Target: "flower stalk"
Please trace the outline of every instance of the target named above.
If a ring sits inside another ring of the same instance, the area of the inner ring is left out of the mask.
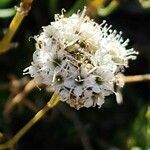
[[[8,149],[12,149],[17,142],[21,139],[34,124],[44,117],[45,114],[59,102],[59,97],[57,93],[54,93],[52,97],[44,107],[24,126],[16,135],[7,142],[3,144],[0,144],[0,150]]]
[[[20,7],[18,9],[17,7],[17,12],[10,24],[8,29],[2,40],[0,42],[0,53],[3,53],[7,51],[11,48],[11,44],[10,43],[16,32],[22,22],[24,18],[28,13],[31,7],[31,5],[33,1],[34,0],[24,0],[22,1],[24,2],[20,3]]]

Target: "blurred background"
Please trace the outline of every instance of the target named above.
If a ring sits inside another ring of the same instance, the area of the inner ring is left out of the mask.
[[[89,16],[99,23],[103,20],[106,20],[108,24],[112,24],[113,28],[123,32],[124,39],[128,38],[130,39],[130,43],[129,47],[134,47],[134,49],[140,53],[136,61],[130,61],[130,68],[125,70],[125,75],[130,75],[145,74],[150,72],[150,0],[44,0],[35,0],[32,5],[32,8],[15,35],[12,42],[17,43],[18,46],[13,48],[6,53],[0,54],[0,143],[8,140],[32,118],[46,103],[50,98],[52,93],[48,93],[43,87],[40,91],[36,86],[30,93],[23,97],[21,102],[10,108],[10,104],[14,96],[23,90],[30,78],[22,75],[23,69],[30,65],[32,59],[32,55],[35,49],[35,42],[31,37],[40,33],[41,27],[47,25],[54,20],[54,14],[60,13],[62,8],[66,8],[66,16],[68,16],[80,9],[82,10],[84,6],[87,6]],[[63,103],[60,104],[52,110],[27,133],[17,144],[15,148],[17,150],[102,150],[150,150],[150,86],[149,82],[127,83],[122,91],[123,97],[123,103],[119,105],[116,102],[115,95],[110,95],[101,109],[93,108],[76,110]],[[19,5],[20,1],[18,0],[0,0],[0,38],[2,38],[8,27],[15,13],[14,6]]]

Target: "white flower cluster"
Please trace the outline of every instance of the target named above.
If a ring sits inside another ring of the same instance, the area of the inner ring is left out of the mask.
[[[43,31],[39,35],[35,36],[36,44],[36,50],[33,55],[33,61],[29,67],[24,70],[25,74],[30,74],[34,79],[54,88],[55,91],[59,92],[61,101],[66,102],[77,109],[83,107],[87,107],[96,106],[96,104],[100,107],[104,103],[105,97],[111,95],[109,94],[115,93],[114,88],[114,83],[118,77],[119,74],[123,68],[128,66],[128,59],[135,59],[137,54],[139,54],[132,49],[126,49],[129,40],[123,41],[121,33],[117,34],[116,30],[111,30],[111,26],[109,26],[104,22],[100,25],[96,23],[87,16],[85,14],[86,9],[81,13],[74,14],[68,18],[64,17],[63,13],[55,16],[55,21],[50,23],[50,25],[43,27]]]

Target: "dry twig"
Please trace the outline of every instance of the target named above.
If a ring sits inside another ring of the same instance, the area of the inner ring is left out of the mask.
[[[5,112],[6,114],[11,112],[11,111],[16,105],[17,104],[21,102],[22,101],[24,100],[22,99],[26,99],[25,98],[28,94],[30,92],[36,87],[43,85],[41,83],[37,83],[36,81],[36,84],[34,80],[32,80],[28,82],[24,88],[22,92],[18,93],[13,99],[9,101],[5,108]]]
[[[142,75],[135,75],[127,76],[123,76],[123,79],[125,83],[139,82],[148,81],[150,81],[150,74],[146,74]]]

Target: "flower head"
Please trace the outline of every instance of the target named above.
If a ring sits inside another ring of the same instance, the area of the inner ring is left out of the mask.
[[[55,21],[50,23],[50,25],[43,27],[43,31],[38,35],[34,37],[36,41],[36,50],[33,55],[33,61],[29,67],[24,70],[25,74],[29,74],[36,80],[40,81],[48,86],[52,86],[55,90],[59,92],[61,100],[66,102],[77,109],[84,107],[89,107],[98,105],[100,107],[104,103],[105,97],[113,93],[115,93],[114,88],[114,83],[122,69],[120,68],[128,67],[128,59],[135,59],[138,53],[132,49],[127,49],[126,47],[128,44],[129,40],[124,41],[121,36],[121,33],[118,33],[105,23],[105,21],[100,25],[96,23],[87,16],[85,14],[85,8],[82,13],[73,14],[73,15],[67,18],[63,14],[59,15],[55,15]]]

